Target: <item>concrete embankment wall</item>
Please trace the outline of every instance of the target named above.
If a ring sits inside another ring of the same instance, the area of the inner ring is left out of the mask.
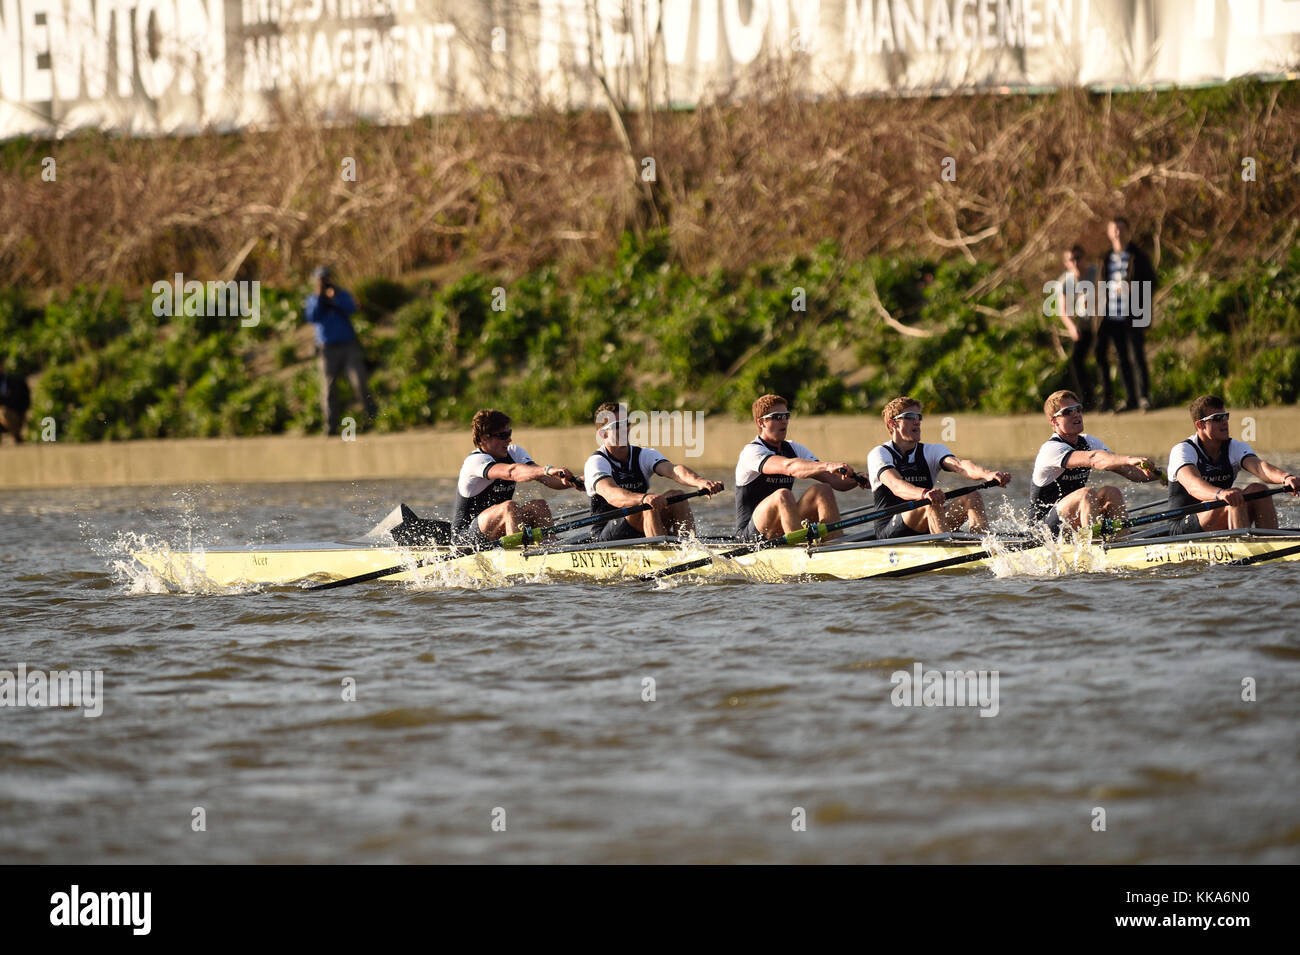
[[[472,446],[468,429],[428,430],[389,435],[360,434],[354,441],[301,436],[64,444],[57,442],[0,446],[0,487],[11,489],[89,486],[123,486],[454,477]],[[1030,460],[1051,433],[1042,415],[1009,416],[927,413],[921,440],[948,444],[957,454],[982,463]],[[1179,407],[1146,414],[1089,415],[1085,426],[1117,452],[1150,455],[1163,464],[1171,446],[1193,431],[1187,411]],[[752,424],[707,416],[692,434],[677,433],[677,444],[665,439],[655,444],[669,457],[730,485],[738,452],[756,434]],[[794,417],[788,437],[811,448],[823,460],[842,460],[859,469],[865,468],[867,451],[886,436],[879,416]],[[1293,457],[1300,449],[1300,407],[1233,410],[1232,435],[1246,440],[1264,457]],[[564,465],[578,471],[596,443],[592,427],[530,429],[517,421],[514,437],[538,463]]]

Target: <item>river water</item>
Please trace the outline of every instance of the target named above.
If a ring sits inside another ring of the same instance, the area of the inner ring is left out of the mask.
[[[153,583],[115,569],[135,533],[208,545],[356,537],[401,499],[422,512],[449,505],[450,481],[10,492],[0,502],[0,670],[102,670],[101,716],[71,708],[0,707],[0,857],[8,862],[1022,862],[1300,862],[1300,565],[1051,577],[995,576],[990,571],[889,581],[762,584],[743,582],[521,584],[473,589],[419,589],[380,583],[315,594],[289,588],[201,594],[151,593]],[[894,706],[892,673],[924,669],[997,671],[996,707]],[[730,494],[697,508],[704,530],[724,531],[731,522]],[[1284,525],[1300,525],[1295,499],[1281,499]],[[1248,677],[1258,699],[1241,699]]]

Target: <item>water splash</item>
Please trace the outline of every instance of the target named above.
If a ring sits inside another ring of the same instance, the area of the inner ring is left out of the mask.
[[[91,547],[105,560],[112,578],[123,586],[128,595],[152,594],[223,595],[257,593],[261,588],[249,585],[221,586],[204,574],[205,550],[190,539],[179,545],[154,535],[123,531],[111,540],[95,540]]]
[[[1018,538],[1015,542],[1004,541],[995,533],[985,538],[984,543],[990,554],[987,564],[997,578],[1022,576],[1049,577],[1102,572],[1107,570],[1106,551],[1098,544],[1094,544],[1090,527],[1078,531],[1066,530],[1058,539],[1045,525],[1037,524],[1018,529]]]
[[[696,586],[728,582],[773,583],[787,582],[784,578],[760,560],[743,565],[738,559],[748,555],[737,555],[737,559],[723,556],[726,550],[736,548],[734,543],[721,544],[714,542],[710,545],[693,536],[685,536],[679,542],[673,558],[666,566],[673,566],[677,564],[708,557],[712,561],[708,565],[683,573],[665,577],[655,578],[655,590],[668,590],[687,585]]]
[[[179,523],[168,533],[143,533],[121,530],[111,537],[99,536],[93,519],[82,519],[78,524],[81,537],[95,554],[105,561],[112,579],[123,586],[126,593],[131,595],[172,593],[189,594],[242,594],[258,592],[259,588],[248,586],[222,586],[209,579],[204,571],[205,548],[222,543],[222,531],[229,532],[230,522],[214,522],[208,516],[208,507],[200,505],[191,489],[173,491],[174,509],[166,516],[173,522],[179,515]],[[263,537],[266,531],[259,527],[258,534]],[[160,519],[146,512],[146,518]]]
[[[510,586],[517,582],[527,582],[528,578],[511,577],[497,572],[489,558],[481,554],[466,555],[455,560],[438,560],[420,567],[415,566],[419,558],[415,552],[403,551],[403,563],[413,578],[405,584],[408,589],[417,591],[450,589],[473,590],[487,590]],[[540,573],[534,577],[540,579]]]

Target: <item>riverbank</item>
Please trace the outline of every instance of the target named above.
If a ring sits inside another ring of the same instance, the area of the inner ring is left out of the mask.
[[[361,434],[354,441],[298,436],[151,441],[121,441],[77,444],[53,442],[0,447],[0,489],[340,481],[455,477],[470,447],[467,429],[428,429],[394,434]],[[958,454],[978,461],[999,462],[1032,459],[1049,432],[1041,415],[992,416],[963,413],[929,413],[923,438],[947,444]],[[676,431],[677,444],[662,440],[656,445],[673,460],[724,481],[730,489],[737,453],[755,434],[751,423],[706,416],[692,434]],[[1163,463],[1170,447],[1192,431],[1185,408],[1169,408],[1146,414],[1090,415],[1087,427],[1116,451],[1149,454]],[[867,451],[885,436],[879,416],[804,416],[793,420],[790,438],[811,448],[824,460],[840,459],[864,468]],[[1243,437],[1265,457],[1300,451],[1300,408],[1292,406],[1233,411],[1233,435]],[[538,461],[580,469],[595,442],[591,427],[516,429],[516,439]]]

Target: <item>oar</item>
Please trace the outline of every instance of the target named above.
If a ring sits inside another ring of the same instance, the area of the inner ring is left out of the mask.
[[[1296,554],[1300,553],[1300,545],[1295,545],[1270,552],[1236,559],[1226,563],[1239,566],[1250,565],[1280,559],[1284,559]]]
[[[936,571],[985,559],[991,556],[991,550],[985,549],[973,553],[939,560],[907,568],[899,568],[865,576],[861,579],[906,577],[922,573]],[[1113,521],[1102,519],[1116,529],[1141,525],[1172,519],[1187,514],[1210,510],[1216,507],[1226,506],[1226,501],[1210,501],[1175,509],[1129,521]],[[1042,547],[1037,541],[1027,541],[1007,547],[1006,552],[1012,552]],[[1247,499],[1255,499],[1282,492],[1284,487],[1243,495]],[[1094,534],[1098,532],[1098,524],[1093,526]]]
[[[1227,500],[1211,500],[1133,519],[1115,520],[1105,517],[1092,525],[1093,534],[1108,535],[1120,530],[1159,522],[1227,506]],[[1285,485],[1280,487],[1244,494],[1243,499],[1248,500],[1260,499],[1287,491]]]
[[[548,537],[581,527],[604,523],[611,520],[651,509],[651,504],[641,504],[604,512],[581,519],[542,528],[527,528],[501,538],[490,549],[512,549],[521,547],[526,543],[536,543]],[[476,551],[471,547],[462,547],[421,559],[412,564],[400,564],[348,578],[311,585],[303,589],[314,591],[333,589],[378,579],[408,570],[457,558]],[[699,489],[692,492],[673,495],[667,498],[667,504],[673,504],[692,498],[709,495],[709,490]]]
[[[923,498],[902,503],[861,515],[829,523],[814,524],[778,537],[759,541],[713,555],[679,564],[641,575],[640,580],[654,580],[683,573],[709,565],[715,560],[735,557],[774,547],[800,544],[823,537],[827,534],[847,527],[869,522],[929,505],[929,501]],[[998,486],[998,481],[988,481],[943,492],[946,499],[956,498],[981,489]]]

